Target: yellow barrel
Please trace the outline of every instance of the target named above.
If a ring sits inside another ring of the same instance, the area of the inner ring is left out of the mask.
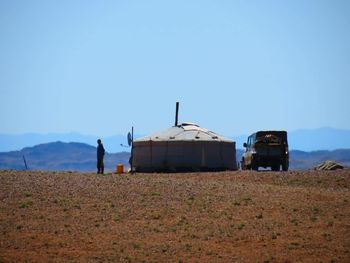
[[[116,173],[119,174],[124,173],[124,168],[123,164],[117,164],[116,169]]]

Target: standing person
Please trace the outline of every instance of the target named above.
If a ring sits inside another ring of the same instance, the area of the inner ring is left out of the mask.
[[[97,170],[98,168],[97,174],[101,173],[102,175],[104,172],[104,164],[103,160],[105,152],[105,150],[102,143],[100,139],[98,139],[97,142],[98,143],[97,150]]]

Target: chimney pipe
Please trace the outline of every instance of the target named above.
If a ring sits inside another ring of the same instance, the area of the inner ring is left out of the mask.
[[[179,106],[179,102],[176,102],[176,109],[175,122],[175,126],[179,125],[178,124],[178,114]]]

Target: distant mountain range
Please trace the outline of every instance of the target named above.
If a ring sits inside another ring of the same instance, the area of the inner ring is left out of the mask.
[[[68,143],[71,142],[78,142],[87,144],[93,146],[97,145],[97,140],[101,137],[90,135],[84,135],[77,133],[67,133],[63,134],[55,133],[42,134],[32,133],[27,133],[25,134],[0,134],[0,152],[15,151],[21,150],[26,147],[31,147],[36,145],[59,141]],[[127,135],[116,135],[103,138],[101,138],[103,142],[105,148],[109,153],[117,152],[130,151],[129,147],[122,146],[120,144],[127,145]]]
[[[290,149],[294,150],[309,151],[325,150],[348,149],[350,148],[350,130],[345,130],[330,128],[324,128],[305,130],[297,130],[288,133],[288,137]],[[6,134],[0,134],[0,152],[14,151],[23,149],[23,148],[56,141],[69,142],[79,142],[95,146],[98,136],[88,135],[84,135],[77,133],[58,134],[54,133],[44,134],[29,133],[16,135]],[[114,135],[116,136],[103,137],[102,140],[107,151],[111,153],[115,152],[130,151],[130,149],[120,145],[127,145],[126,135]],[[239,136],[230,136],[230,138],[236,141],[236,148],[239,149],[243,148],[243,144],[247,139],[248,135],[243,135]],[[141,135],[135,135],[135,139],[143,136]]]
[[[73,143],[54,142],[52,143],[42,144],[32,147],[28,147],[18,151],[4,152],[0,153],[0,169],[24,169],[25,167],[23,156],[24,156],[29,169],[40,170],[50,170],[59,171],[63,170],[84,171],[96,171],[96,147],[91,146],[83,143],[79,143],[71,142]],[[126,152],[121,152],[112,154],[106,153],[104,161],[106,171],[116,171],[116,164],[123,164],[125,168],[129,167],[128,160],[129,162],[130,153]]]
[[[323,162],[328,160],[332,160],[337,162],[346,167],[350,168],[350,149],[340,149],[336,150],[330,151],[325,150],[308,152],[296,150],[290,150],[290,169],[295,170],[300,170],[313,169],[317,165]],[[242,157],[244,151],[242,149],[238,149],[236,152],[237,161],[240,161]]]
[[[25,169],[23,157],[24,155],[29,169],[40,170],[47,170],[60,171],[64,170],[83,171],[96,171],[96,147],[91,146],[83,143],[74,143],[54,142],[39,145],[32,147],[27,147],[19,151],[4,152],[0,153],[0,169]],[[307,152],[295,150],[290,151],[290,169],[296,170],[303,169],[311,169],[318,164],[326,160],[334,160],[347,167],[350,167],[350,149],[342,149],[331,151],[317,151]],[[121,163],[125,168],[129,167],[129,162],[130,153],[125,152],[111,154],[106,152],[105,161],[106,171],[115,171],[116,164]],[[237,163],[241,160],[243,150],[237,149]]]
[[[310,169],[323,162],[327,160],[332,160],[337,162],[345,167],[350,168],[350,149],[337,149],[339,150],[328,151],[322,150],[324,151],[317,151],[307,152],[296,150],[290,151],[290,165],[291,169],[301,170],[304,169]]]
[[[335,128],[323,127],[325,128],[313,129],[306,129],[293,131],[288,133],[289,150],[312,151],[327,150],[346,149],[350,149],[350,130],[334,129]],[[236,148],[239,149],[243,148],[243,143],[246,142],[248,135],[243,135],[239,136],[230,137],[236,141]]]

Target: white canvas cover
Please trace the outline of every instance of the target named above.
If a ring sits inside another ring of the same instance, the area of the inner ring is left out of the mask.
[[[133,142],[150,141],[218,141],[233,142],[233,141],[217,134],[204,128],[200,128],[197,124],[187,122],[180,125],[171,127],[168,129],[136,140]]]
[[[133,166],[136,171],[146,172],[163,171],[189,171],[212,170],[237,170],[236,157],[235,142],[192,123],[182,123],[182,124],[140,139],[135,140],[133,144]]]

